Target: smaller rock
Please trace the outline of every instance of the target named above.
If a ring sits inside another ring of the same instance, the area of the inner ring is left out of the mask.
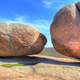
[[[10,23],[11,24],[4,23],[0,23],[0,56],[5,56],[3,57],[10,56],[20,56],[29,55],[36,54],[40,53],[43,49],[47,41],[45,36],[41,33],[39,32],[34,28],[27,25],[22,24],[18,24]]]

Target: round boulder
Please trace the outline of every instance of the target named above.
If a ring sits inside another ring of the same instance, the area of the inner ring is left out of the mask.
[[[51,30],[51,36],[52,42],[54,46],[54,47],[56,50],[57,51],[63,54],[71,57],[80,58],[80,3],[75,4],[69,5],[63,8],[55,15],[54,20],[51,25],[50,32]]]
[[[0,56],[4,57],[9,56],[19,56],[30,55],[39,53],[43,50],[44,46],[46,44],[46,40],[47,41],[45,36],[39,32],[34,28],[24,24],[13,23],[7,24],[9,23],[0,23]]]

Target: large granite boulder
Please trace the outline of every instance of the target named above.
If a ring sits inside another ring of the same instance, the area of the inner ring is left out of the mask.
[[[34,28],[24,24],[19,24],[9,23],[11,24],[4,23],[0,23],[0,56],[6,57],[7,56],[20,56],[29,55],[36,54],[40,52],[41,52],[44,47],[44,46],[46,43],[46,39],[44,35],[39,32]]]
[[[52,42],[54,46],[55,49],[59,52],[65,55],[77,58],[80,58],[80,3],[75,4],[69,5],[63,8],[55,15],[54,20],[51,25],[50,31],[51,31]]]

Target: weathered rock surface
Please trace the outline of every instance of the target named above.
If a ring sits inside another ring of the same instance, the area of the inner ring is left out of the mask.
[[[46,39],[44,35],[39,32],[35,29],[27,25],[22,24],[18,24],[10,23],[11,24],[4,23],[0,23],[0,56],[6,56],[4,57],[9,56],[22,56],[27,55],[36,54],[40,52],[41,52],[44,47],[44,46],[46,43]]]
[[[77,58],[80,58],[80,3],[76,3],[78,4],[73,4],[65,7],[60,10],[56,15],[54,19],[54,20],[51,25],[51,30],[50,28],[51,32],[52,42],[54,46],[55,49],[59,52],[65,55]]]
[[[75,59],[67,58],[66,57],[64,61],[64,58],[55,57],[51,57],[43,56],[33,55],[35,56],[25,57],[16,58],[16,62],[20,63],[21,60],[21,64],[24,64],[24,66],[16,66],[16,65],[11,67],[7,67],[5,66],[7,64],[4,64],[4,66],[1,66],[1,63],[0,66],[0,80],[80,80],[80,64],[79,60]],[[8,62],[9,65],[9,61],[11,61],[12,58],[9,59],[10,58],[6,58],[9,60],[6,60],[7,61],[2,63],[4,63]],[[2,60],[3,61],[5,58]]]

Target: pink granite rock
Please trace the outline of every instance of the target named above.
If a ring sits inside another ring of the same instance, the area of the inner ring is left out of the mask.
[[[56,15],[54,19],[54,20],[51,25],[51,30],[50,28],[51,32],[52,42],[54,46],[55,49],[59,52],[65,55],[77,58],[80,58],[80,3],[75,4],[69,5],[61,9]]]
[[[22,24],[18,24],[10,23],[11,24],[4,23],[0,23],[0,56],[6,56],[4,57],[9,56],[20,56],[29,55],[36,54],[42,51],[44,47],[44,46],[46,43],[46,39],[44,35],[39,32],[34,28],[31,27],[27,25]]]

